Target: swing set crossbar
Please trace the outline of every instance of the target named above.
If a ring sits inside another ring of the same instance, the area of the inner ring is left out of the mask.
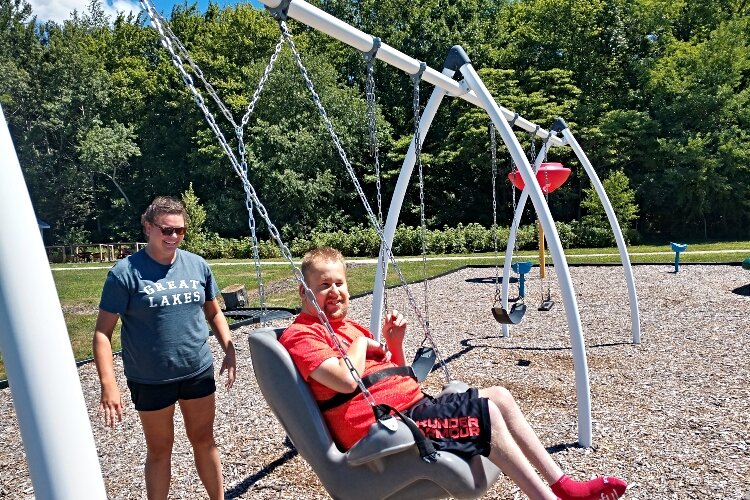
[[[422,62],[409,56],[385,43],[381,42],[374,42],[374,37],[355,28],[303,0],[294,0],[285,5],[288,0],[259,0],[271,11],[286,6],[286,14],[297,21],[326,34],[364,53],[368,53],[379,43],[375,54],[375,58],[410,75],[419,73]],[[446,91],[449,96],[461,98],[482,109],[486,109],[479,96],[463,82],[459,82],[432,68],[428,65],[420,76],[422,80]],[[535,132],[537,136],[557,147],[565,146],[565,142],[555,135],[504,107],[498,106],[507,122],[514,120],[515,125],[529,132]]]

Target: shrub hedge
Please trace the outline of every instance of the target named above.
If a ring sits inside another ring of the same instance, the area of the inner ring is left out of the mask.
[[[496,246],[498,251],[504,251],[509,237],[509,227],[487,228],[475,223],[453,227],[426,230],[425,249],[427,254],[451,254],[493,252]],[[349,230],[325,231],[316,230],[307,235],[299,236],[287,243],[292,255],[299,257],[309,250],[323,245],[335,247],[348,257],[376,257],[379,251],[380,241],[374,227],[357,226]],[[185,241],[185,248],[210,259],[227,258],[252,258],[253,252],[250,237],[240,239],[222,238],[215,233],[194,235]],[[609,228],[595,227],[574,220],[570,223],[555,222],[563,248],[594,248],[609,247],[615,244],[614,236]],[[394,255],[400,256],[422,254],[422,228],[402,225],[396,229],[393,245]],[[520,250],[532,250],[538,248],[536,224],[529,224],[520,227],[517,234],[516,248]],[[260,257],[264,259],[281,257],[281,252],[273,240],[261,240],[258,249]],[[638,240],[638,234],[631,230],[625,236],[626,240]]]

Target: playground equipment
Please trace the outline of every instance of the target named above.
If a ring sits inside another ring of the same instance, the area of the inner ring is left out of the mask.
[[[679,270],[679,266],[680,254],[687,249],[688,244],[683,244],[671,242],[671,248],[675,253],[674,267],[674,271],[676,274]]]
[[[747,257],[742,263],[742,268],[746,270],[750,270],[750,257]]]
[[[495,302],[492,308],[492,312],[493,316],[497,322],[503,325],[518,324],[522,320],[527,308],[524,302],[525,292],[525,276],[530,270],[533,263],[529,261],[515,262],[512,266],[513,271],[519,274],[518,284],[518,296],[513,298],[509,298],[507,302],[515,302],[509,311],[506,307],[501,307],[501,291],[496,282]]]
[[[341,452],[334,443],[322,417],[321,412],[307,385],[302,379],[287,351],[277,340],[283,329],[267,329],[258,329],[249,336],[249,344],[258,385],[270,407],[287,432],[299,453],[311,466],[323,485],[333,498],[379,499],[384,498],[475,498],[483,495],[500,474],[500,470],[485,457],[478,455],[466,461],[451,453],[441,452],[432,464],[418,458],[414,451],[415,437],[402,425],[390,432],[379,423],[373,423],[368,434],[347,452]],[[454,392],[466,387],[452,384],[444,390]]]
[[[524,299],[525,295],[525,276],[531,269],[533,265],[531,261],[520,261],[512,264],[513,271],[519,274],[519,297]]]
[[[561,163],[555,162],[541,163],[536,173],[536,179],[543,193],[548,194],[554,191],[564,184],[570,175],[571,169],[564,167]],[[525,184],[520,174],[516,171],[512,171],[508,173],[508,178],[515,187],[520,190],[524,190]]]
[[[75,361],[61,307],[32,205],[1,106],[0,107],[0,160],[4,166],[0,170],[0,213],[4,214],[0,229],[0,346],[13,398],[13,405],[17,416],[35,497],[49,499],[82,498],[106,498],[103,478]],[[34,285],[34,293],[17,293],[30,285]]]
[[[43,498],[106,497],[86,409],[67,337],[63,335],[64,323],[23,179],[3,116],[0,126],[0,153],[12,166],[0,170],[4,223],[0,225],[0,343],[6,363],[36,496]],[[517,126],[545,140],[545,147],[568,145],[573,149],[596,189],[610,221],[620,252],[629,292],[634,343],[640,342],[640,326],[632,271],[622,235],[610,203],[592,166],[563,120],[557,119],[549,132],[496,104],[462,48],[456,46],[449,51],[441,73],[385,44],[381,44],[376,58],[436,86],[419,120],[418,129],[406,155],[383,229],[365,199],[359,184],[296,52],[295,58],[358,193],[381,240],[381,264],[376,275],[371,318],[378,323],[382,315],[386,260],[400,273],[391,249],[400,211],[415,161],[417,146],[423,142],[444,96],[457,97],[485,110],[500,133],[525,183],[517,213],[530,197],[546,235],[557,272],[571,340],[578,406],[578,443],[589,448],[592,443],[591,411],[587,364],[581,324],[571,278],[560,241],[540,185],[534,181],[534,172],[511,127]],[[261,215],[308,297],[315,303],[314,297],[249,181],[242,161],[236,157],[193,84],[193,77],[202,78],[202,72],[186,72],[180,53],[184,49],[164,25],[149,0],[143,0],[143,4],[181,76],[201,109],[243,184],[250,207]],[[291,17],[364,52],[372,51],[375,39],[302,0],[260,0],[281,18]],[[503,281],[505,303],[512,255],[506,254]],[[282,19],[279,24],[282,30],[281,41],[293,49],[293,43]],[[353,376],[368,401],[373,405],[372,397],[354,370]],[[475,488],[481,486],[484,473],[471,466]],[[16,293],[30,282],[35,284],[35,295]],[[330,333],[331,327],[323,313],[318,311],[319,318]],[[378,422],[385,426],[392,425],[394,418],[386,416]],[[256,104],[261,84],[247,111]],[[336,348],[346,357],[342,346],[334,339]],[[508,247],[512,248],[515,238],[514,227]],[[424,319],[417,310],[417,321],[424,326]],[[452,78],[457,71],[462,75],[461,82]],[[543,159],[540,155],[533,164],[538,168]],[[76,460],[70,460],[71,449],[76,451]],[[272,66],[272,60],[264,74],[265,79]],[[44,378],[32,376],[44,372]]]
[[[569,177],[571,172],[569,168],[563,167],[562,163],[552,162],[542,162],[536,172],[536,179],[548,203],[548,195],[564,184]],[[551,287],[548,274],[546,270],[546,262],[545,241],[543,228],[541,224],[537,221],[540,266],[541,292],[542,296],[538,311],[550,311],[554,305],[554,301],[551,298]],[[525,184],[522,178],[518,173],[517,168],[508,173],[508,178],[514,187],[523,191]],[[532,159],[535,150],[534,145],[534,139],[532,136],[531,143]],[[547,148],[544,147],[541,154],[546,152]],[[504,332],[507,337],[507,330]]]
[[[390,263],[381,262],[376,272],[370,330],[378,332],[383,309],[385,275],[389,264],[402,276],[391,250],[400,212],[416,158],[416,150],[423,141],[445,95],[461,98],[484,109],[499,132],[526,184],[518,209],[522,210],[526,200],[530,197],[547,237],[551,254],[555,264],[570,334],[576,380],[576,391],[578,402],[579,444],[587,447],[591,445],[591,417],[587,362],[576,298],[561,243],[539,184],[532,181],[535,175],[512,129],[514,124],[544,140],[545,150],[552,146],[570,145],[589,175],[607,213],[615,235],[628,282],[634,342],[640,341],[640,328],[634,282],[623,238],[613,210],[597,176],[563,119],[557,119],[550,132],[497,105],[461,47],[455,46],[449,52],[443,65],[443,71],[439,72],[381,42],[375,54],[376,58],[436,86],[419,119],[418,128],[405,157],[394,191],[384,229],[379,223],[368,202],[310,79],[285,24],[288,16],[351,46],[363,53],[370,53],[377,44],[374,37],[358,30],[302,0],[261,0],[279,22],[283,40],[290,49],[318,110],[381,242],[380,261],[388,259]],[[171,31],[164,24],[148,0],[142,0],[154,27],[159,30],[164,45],[170,52],[174,63],[242,181],[244,188],[268,226],[270,232],[308,295],[313,297],[284,243],[238,163],[206,105],[202,95],[194,86],[193,79],[184,67],[183,56],[193,68],[192,74],[202,74]],[[407,287],[406,295],[415,312],[417,322],[429,337],[429,327]],[[503,281],[504,305],[506,301],[511,256],[506,254]],[[319,318],[336,343],[335,336],[324,314],[319,311]],[[460,82],[452,78],[459,71],[463,77]],[[540,155],[535,162],[536,169],[543,160]],[[260,85],[253,97],[253,105],[260,90]],[[345,358],[345,353],[340,345],[336,346]],[[359,380],[364,395],[369,394]],[[448,377],[447,368],[443,362],[442,367]],[[269,62],[264,79],[270,70]],[[515,238],[513,233],[509,248]]]
[[[553,135],[548,136],[544,141],[539,157],[543,160],[541,164],[537,162],[536,147],[536,129],[530,138],[529,155],[530,161],[535,161],[536,180],[541,189],[547,204],[549,200],[549,193],[557,189],[566,181],[570,174],[570,169],[563,167],[561,163],[544,161],[549,147],[547,143]],[[555,303],[551,298],[551,286],[547,270],[544,231],[541,222],[537,219],[540,272],[540,282],[541,300],[538,311],[550,311]],[[517,228],[520,224],[520,219],[523,209],[517,211],[516,196],[516,189],[524,190],[525,184],[516,164],[512,162],[512,169],[507,176],[513,187],[513,207],[514,217],[512,225]],[[494,134],[491,133],[491,144],[494,163],[495,147]],[[508,326],[503,326],[502,330],[505,337],[509,336]],[[512,239],[515,243],[515,231],[511,231],[513,235]],[[510,123],[515,123],[515,118]]]

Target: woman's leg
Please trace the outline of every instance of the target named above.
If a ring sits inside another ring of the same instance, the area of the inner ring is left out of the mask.
[[[542,499],[557,499],[549,487],[543,483],[529,462],[511,434],[501,412],[495,404],[490,400],[489,409],[492,428],[492,447],[489,457],[531,500]]]
[[[192,445],[197,472],[211,500],[223,499],[224,495],[221,463],[218,449],[215,443],[213,431],[215,412],[215,393],[198,399],[179,400],[180,407],[183,414],[187,436]]]
[[[548,484],[552,484],[562,477],[563,473],[542,444],[521,411],[510,392],[502,387],[492,387],[479,390],[479,396],[489,398],[499,409],[511,435],[525,456],[544,478]]]
[[[145,476],[147,496],[149,500],[167,500],[169,491],[171,478],[171,457],[174,438],[174,431],[173,420],[175,408],[174,404],[164,409],[152,411],[139,411],[139,415],[145,436],[147,448],[147,454],[145,466]]]

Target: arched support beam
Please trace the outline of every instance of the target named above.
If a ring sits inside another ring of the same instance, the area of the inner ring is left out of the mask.
[[[0,190],[0,306],[0,350],[3,356],[31,477],[35,497],[46,499],[107,498],[87,410],[62,310],[34,212],[3,112],[0,106]]]
[[[470,63],[459,68],[464,80],[480,99],[482,107],[488,111],[491,119],[499,131],[504,142],[518,168],[532,201],[546,235],[550,252],[554,261],[570,334],[575,374],[578,409],[578,428],[579,444],[584,447],[590,447],[592,443],[592,435],[590,390],[586,355],[579,312],[570,274],[558,233],[542,192],[527,158],[517,138],[499,108]]]
[[[566,142],[575,153],[593,185],[604,208],[616,241],[625,276],[628,292],[630,306],[631,318],[632,344],[637,344],[641,343],[640,319],[638,301],[632,267],[623,234],[610,201],[599,178],[587,156],[562,118],[558,118],[551,129],[561,132]]]

